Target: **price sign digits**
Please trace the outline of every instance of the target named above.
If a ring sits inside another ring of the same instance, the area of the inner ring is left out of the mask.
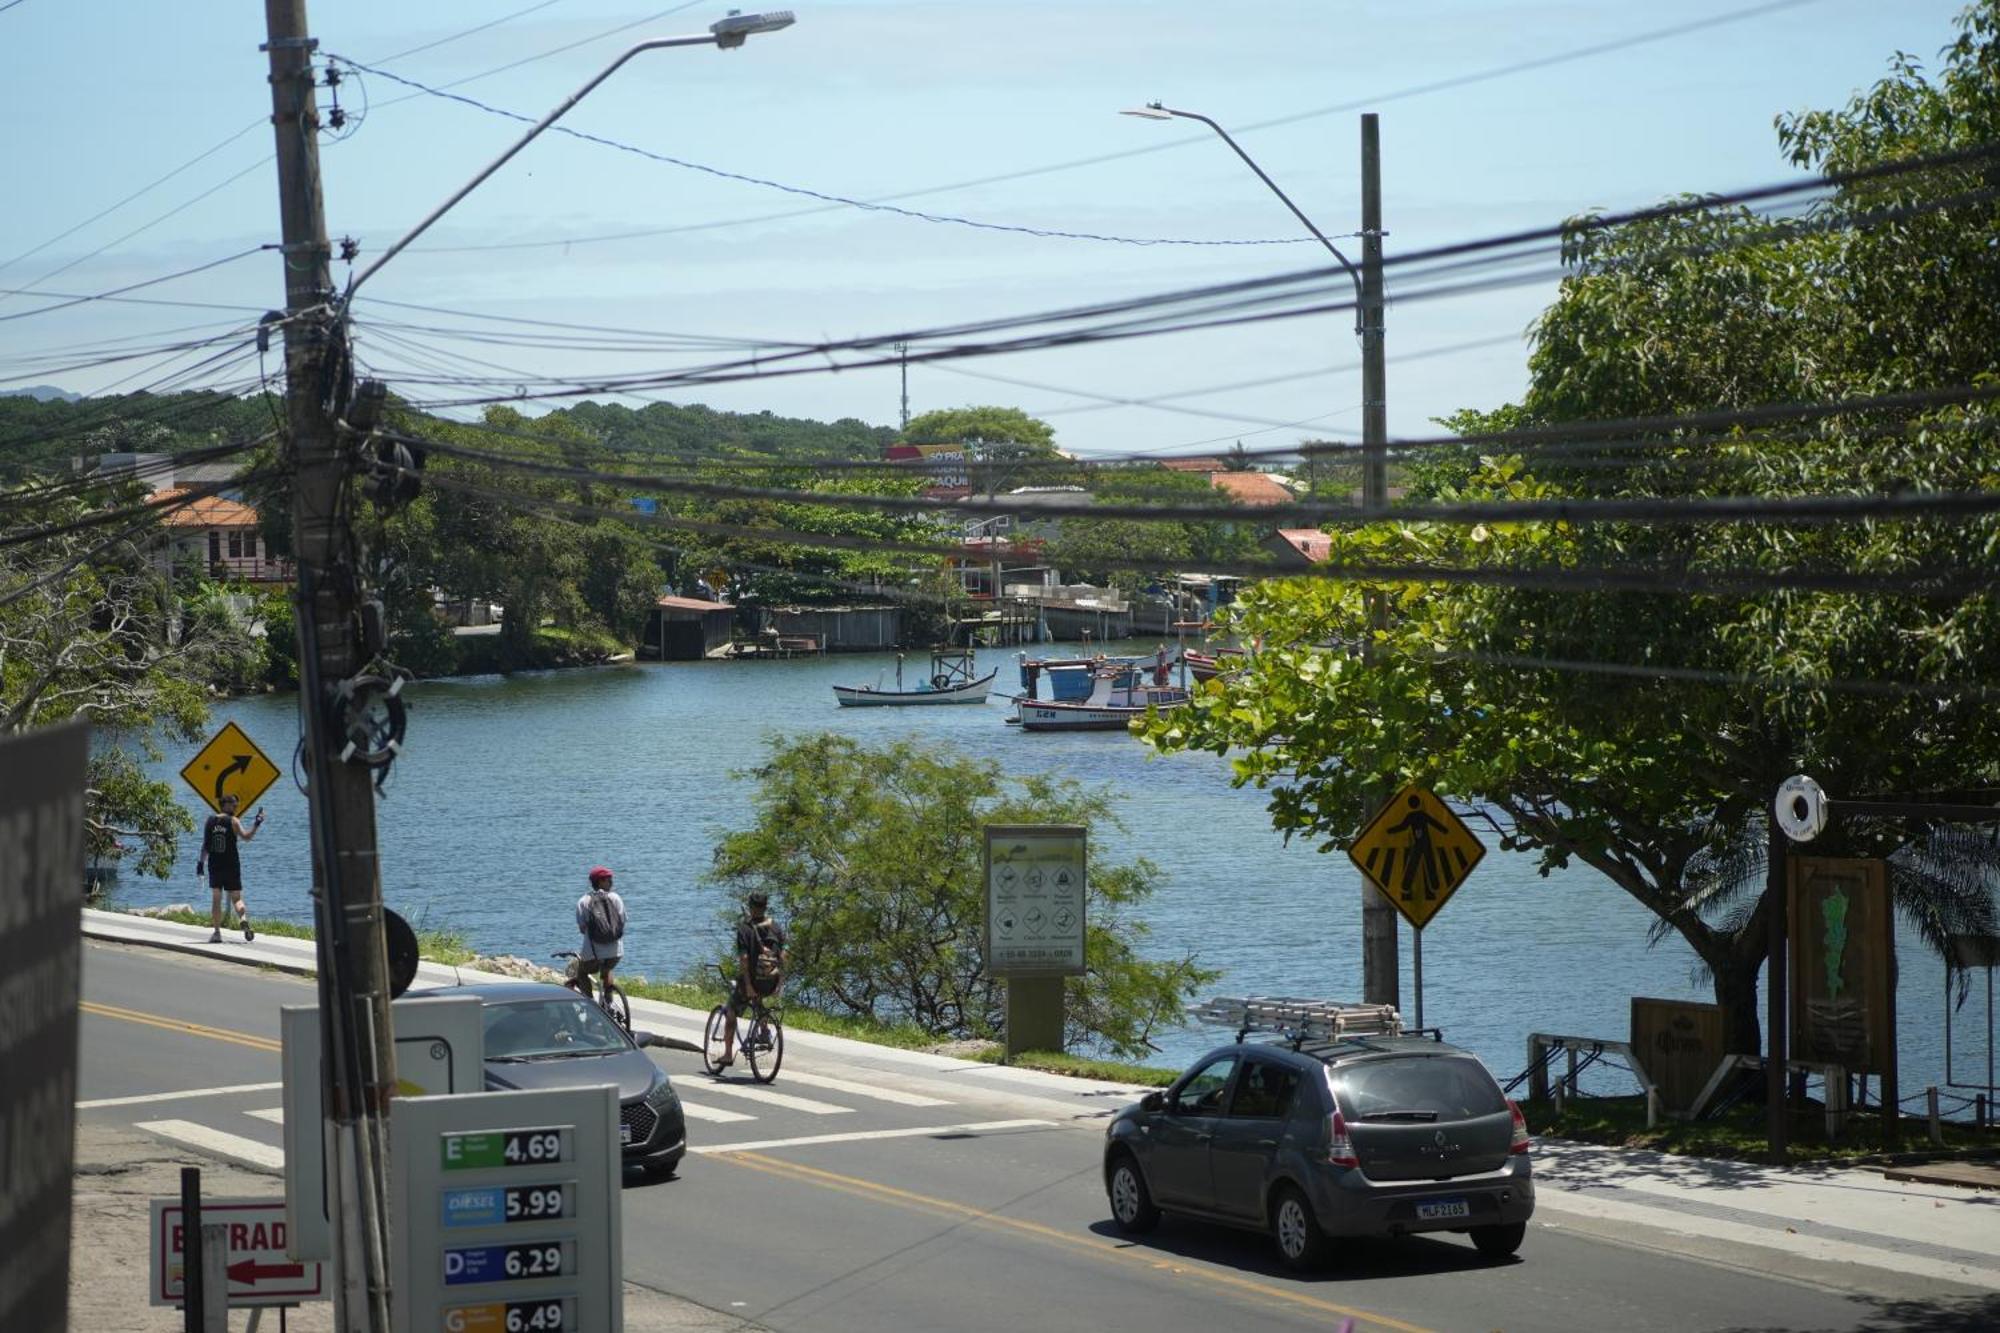
[[[503,1260],[503,1271],[509,1279],[529,1279],[560,1274],[563,1270],[563,1247],[558,1244],[519,1245],[507,1247]]]
[[[565,1319],[565,1310],[562,1301],[511,1302],[507,1307],[505,1322],[506,1333],[563,1333],[569,1326]]]
[[[560,1161],[562,1157],[561,1135],[555,1130],[515,1131],[507,1135],[503,1155],[508,1164],[528,1164]]]
[[[563,1217],[567,1215],[566,1192],[562,1184],[541,1186],[516,1186],[507,1188],[504,1198],[505,1219],[509,1222],[529,1221]]]

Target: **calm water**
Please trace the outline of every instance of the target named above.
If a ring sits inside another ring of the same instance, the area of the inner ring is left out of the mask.
[[[859,655],[774,662],[679,663],[426,683],[414,689],[409,741],[378,807],[386,902],[416,923],[458,927],[480,951],[538,957],[575,944],[571,910],[591,864],[610,863],[631,911],[628,968],[666,977],[712,955],[723,892],[699,882],[719,835],[746,824],[751,783],[732,775],[758,762],[766,737],[835,728],[866,742],[905,738],[943,741],[1020,773],[1043,769],[1117,789],[1125,831],[1094,830],[1096,854],[1122,860],[1144,854],[1163,868],[1163,884],[1147,908],[1153,954],[1192,953],[1223,972],[1221,990],[1358,998],[1358,877],[1343,855],[1285,843],[1271,828],[1259,792],[1232,788],[1226,762],[1209,754],[1156,757],[1131,737],[1112,734],[1026,734],[1003,724],[1006,704],[922,709],[837,709],[829,685],[894,681],[892,657]],[[1679,939],[1647,947],[1650,914],[1587,869],[1539,878],[1530,858],[1493,850],[1425,933],[1425,1019],[1482,1055],[1503,1079],[1522,1068],[1526,1034],[1539,1030],[1621,1039],[1628,1032],[1631,995],[1710,999]],[[265,799],[270,819],[243,859],[253,913],[309,922],[307,820],[303,798],[283,779]],[[1942,1079],[1942,968],[1935,958],[1904,948],[1899,1003],[1905,1093]],[[297,744],[296,701],[286,696],[233,701],[216,712],[242,726],[283,769]],[[126,878],[119,897],[131,905],[204,900],[188,841],[173,882]],[[1973,1037],[1983,1066],[1983,994],[1967,1003],[1957,1035],[1962,1078]],[[1181,1062],[1218,1038],[1195,1028],[1163,1035],[1163,1062]],[[1403,932],[1403,1009],[1413,1010],[1408,930]],[[1011,686],[1013,654],[982,653]],[[208,813],[183,789],[191,812]]]

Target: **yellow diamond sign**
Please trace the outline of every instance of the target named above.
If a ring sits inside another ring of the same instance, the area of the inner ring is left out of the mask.
[[[228,722],[181,771],[181,776],[211,808],[220,813],[223,796],[235,796],[239,802],[239,813],[246,812],[280,775],[278,769],[234,722]]]
[[[1365,878],[1384,894],[1414,928],[1421,930],[1459,887],[1485,854],[1484,846],[1460,817],[1426,789],[1410,786],[1400,791],[1376,812],[1349,849],[1349,856]]]

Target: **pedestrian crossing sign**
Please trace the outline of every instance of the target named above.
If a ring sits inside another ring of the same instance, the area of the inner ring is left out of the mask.
[[[1486,848],[1462,819],[1427,789],[1408,785],[1377,810],[1351,846],[1348,855],[1365,878],[1381,892],[1415,929],[1421,930],[1443,906],[1483,857]]]
[[[226,795],[238,798],[238,814],[247,814],[254,802],[265,793],[280,774],[273,763],[234,721],[225,724],[181,771],[182,778],[217,813],[221,813],[221,800]]]

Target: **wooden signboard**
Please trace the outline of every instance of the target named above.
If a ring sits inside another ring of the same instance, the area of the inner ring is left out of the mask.
[[[1671,1112],[1688,1112],[1724,1056],[1727,1027],[1724,1010],[1717,1004],[1639,997],[1631,999],[1631,1045],[1634,1054],[1658,1090],[1662,1109]]]
[[[1790,879],[1788,934],[1791,945],[1790,988],[1790,1059],[1839,1065],[1851,1073],[1895,1075],[1895,970],[1893,920],[1885,863],[1878,859],[1788,857]]]

